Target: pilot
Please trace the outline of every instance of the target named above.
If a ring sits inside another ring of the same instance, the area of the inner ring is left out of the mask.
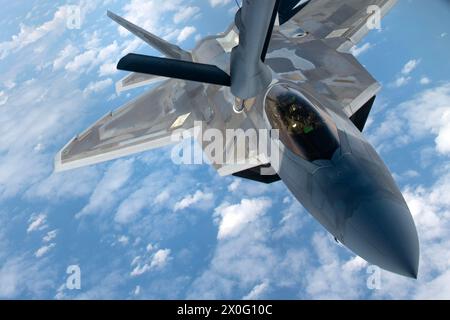
[[[318,126],[318,121],[317,117],[312,110],[308,110],[303,106],[295,102],[290,105],[288,109],[288,113],[285,118],[287,126],[289,132],[293,134],[309,134],[315,130]]]

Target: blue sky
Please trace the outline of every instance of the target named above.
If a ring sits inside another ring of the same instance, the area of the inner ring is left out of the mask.
[[[381,271],[379,290],[367,289],[368,265],[335,242],[324,230],[292,197],[282,183],[267,186],[231,178],[221,178],[209,166],[175,166],[170,159],[170,148],[145,153],[96,166],[58,174],[53,173],[53,155],[71,138],[101,116],[145,90],[140,89],[116,96],[114,85],[124,74],[114,70],[115,63],[126,52],[157,54],[112,23],[105,15],[107,8],[188,49],[201,37],[223,31],[232,21],[236,6],[233,1],[216,0],[166,1],[141,0],[63,1],[0,1],[2,6],[0,36],[0,207],[0,298],[88,299],[242,298],[291,299],[350,298],[355,299],[450,298],[450,65],[447,54],[450,50],[450,4],[444,0],[402,0],[383,22],[383,31],[374,31],[353,50],[360,60],[383,85],[365,134],[385,160],[403,191],[417,224],[422,252],[419,279],[414,281]],[[80,29],[67,29],[67,5],[81,5],[83,18]],[[77,264],[81,270],[81,290],[68,290],[66,268]]]

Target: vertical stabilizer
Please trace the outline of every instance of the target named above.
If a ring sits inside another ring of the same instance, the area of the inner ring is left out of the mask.
[[[132,23],[110,11],[107,12],[108,17],[132,33],[163,54],[165,57],[175,59],[188,61],[192,61],[192,57],[190,53],[182,49],[176,45],[172,44],[157,36]]]

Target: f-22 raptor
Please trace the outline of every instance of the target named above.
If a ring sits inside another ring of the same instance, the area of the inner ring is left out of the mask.
[[[404,276],[417,278],[419,261],[419,241],[413,218],[399,189],[383,161],[362,133],[378,92],[382,88],[351,53],[353,47],[371,30],[371,22],[385,15],[394,5],[397,0],[243,0],[232,25],[222,34],[201,39],[192,51],[186,51],[110,12],[109,17],[160,52],[164,57],[129,54],[119,61],[118,69],[131,72],[116,85],[119,91],[157,83],[151,90],[117,110],[110,113],[68,143],[56,157],[56,170],[72,169],[171,144],[174,130],[191,130],[196,122],[224,133],[230,129],[278,130],[279,135],[269,135],[267,139],[277,147],[278,160],[272,154],[259,152],[254,144],[246,147],[239,160],[253,160],[231,163],[211,162],[221,176],[233,175],[265,183],[282,180],[295,197],[339,242],[370,263]],[[224,149],[229,147],[231,141],[224,141]]]

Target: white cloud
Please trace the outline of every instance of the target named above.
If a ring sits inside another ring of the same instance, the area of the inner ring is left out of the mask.
[[[420,173],[414,170],[407,170],[407,171],[403,173],[403,177],[410,178],[408,179],[419,177],[420,175]]]
[[[125,41],[122,45],[123,48],[120,54],[120,56],[124,56],[129,53],[136,51],[142,44],[142,40],[141,40],[138,38],[133,38],[135,39]]]
[[[107,89],[107,88],[112,86],[113,84],[113,82],[111,78],[106,79],[95,82],[91,82],[83,92],[84,95],[87,96],[91,94],[99,93],[100,92]]]
[[[34,231],[37,231],[45,229],[47,227],[46,222],[47,217],[46,214],[40,214],[36,215],[33,215],[29,220],[29,225],[27,229],[27,233],[30,233]]]
[[[254,214],[255,210],[260,211],[261,207],[268,208],[270,201],[259,198],[243,201],[234,208],[226,204],[226,207],[239,211],[243,215],[248,214],[256,216],[246,223],[246,229],[232,236],[219,240],[209,266],[198,278],[193,281],[186,298],[197,299],[220,299],[239,298],[245,295],[249,298],[255,297],[257,294],[264,295],[271,289],[266,286],[270,283],[275,288],[299,288],[308,258],[303,250],[290,248],[286,251],[277,249],[272,237],[274,227],[271,222],[273,216],[260,213]],[[222,210],[227,209],[222,205]]]
[[[139,285],[135,287],[134,294],[135,296],[139,296],[139,295],[141,291],[141,287]]]
[[[230,3],[232,1],[230,0],[209,0],[210,5],[213,7],[223,6]]]
[[[8,79],[3,82],[5,83],[3,83],[6,88],[10,90],[16,87],[17,84],[13,81],[10,79]]]
[[[141,186],[135,191],[128,196],[119,206],[115,215],[115,221],[123,224],[128,223],[135,219],[142,210],[146,208],[150,208],[152,203],[152,199],[150,195],[154,193],[158,188],[159,184],[158,186],[155,182],[154,174],[144,178]],[[163,202],[165,196],[164,195],[158,198],[159,204]],[[166,190],[162,193],[169,191]]]
[[[358,299],[361,292],[366,286],[366,276],[356,276],[361,270],[364,265],[359,259],[353,258],[349,260],[341,260],[338,254],[337,246],[329,235],[320,232],[313,235],[311,242],[313,246],[313,252],[317,259],[318,266],[311,265],[305,271],[303,279],[305,281],[304,285],[304,289],[307,297],[318,299]]]
[[[134,268],[130,274],[130,276],[135,277],[139,276],[149,271],[150,270],[150,266],[147,264],[142,265],[144,266],[139,265]]]
[[[129,242],[129,237],[128,237],[124,235],[123,235],[119,237],[117,241],[121,244],[123,245],[127,245]]]
[[[267,282],[263,282],[263,283],[256,285],[247,295],[243,297],[243,300],[257,300],[262,298],[264,294],[268,291],[269,287],[269,283]]]
[[[228,187],[228,191],[233,192],[235,192],[239,188],[241,181],[240,179],[235,179]]]
[[[271,200],[260,198],[258,199],[243,199],[239,204],[231,205],[226,203],[216,208],[215,213],[216,220],[219,224],[218,239],[223,239],[233,237],[237,235],[250,223],[259,217],[259,216],[264,214],[271,205]]]
[[[57,62],[57,66],[59,66],[63,63],[65,63],[65,69],[70,72],[81,73],[87,70],[88,71],[98,67],[100,76],[104,76],[114,74],[116,71],[115,61],[119,59],[121,52],[128,44],[126,41],[121,49],[116,41],[103,47],[96,41],[96,35],[95,33],[89,41],[85,45],[87,49],[83,52],[75,56],[74,56],[73,52],[62,52],[63,56],[55,60],[54,67]]]
[[[422,60],[416,59],[412,59],[407,62],[403,67],[400,73],[397,77],[394,82],[390,84],[391,87],[398,88],[405,86],[412,80],[411,73],[417,68],[421,61]]]
[[[37,152],[40,152],[44,150],[45,148],[44,144],[40,143],[38,143],[34,148],[33,150]]]
[[[352,47],[350,51],[355,57],[359,57],[361,55],[366,52],[373,47],[371,43],[367,42],[368,43],[365,43],[360,46],[356,46]]]
[[[53,31],[60,31],[65,29],[66,19],[67,14],[68,6],[61,6],[55,13],[52,19],[36,27],[32,27],[22,24],[20,27],[20,32],[17,34],[12,36],[10,41],[0,42],[0,61],[16,51],[21,49],[34,43],[41,39]]]
[[[97,37],[97,33],[95,31],[87,40],[85,44],[85,51],[82,52],[76,55],[74,49],[68,48],[66,47],[54,63],[59,69],[64,63],[65,70],[78,74],[98,68],[98,74],[101,76],[105,76],[113,74],[117,72],[115,64],[120,57],[121,53],[129,44],[128,42],[123,42],[121,48],[116,41],[104,46],[103,47]]]
[[[56,238],[58,230],[57,232],[57,230],[54,230],[50,231],[44,236],[43,241],[44,242],[50,242]]]
[[[348,261],[344,263],[343,268],[345,270],[349,272],[352,272],[359,271],[367,267],[368,265],[367,261],[358,256],[355,256],[355,257]]]
[[[154,268],[158,269],[162,268],[167,264],[170,259],[171,250],[169,249],[159,249],[154,255],[151,262],[150,267],[150,268]]]
[[[405,86],[410,82],[412,78],[411,77],[399,76],[395,81],[393,84],[394,87],[399,88]]]
[[[108,169],[90,197],[89,202],[77,215],[77,217],[97,212],[104,212],[110,209],[116,202],[120,201],[120,193],[131,176],[133,171],[133,159],[129,159],[127,160],[119,160],[113,163]]]
[[[101,48],[98,52],[98,60],[100,61],[104,61],[108,59],[110,59],[110,57],[118,53],[119,49],[119,47],[116,40],[114,42],[105,47]]]
[[[200,203],[201,207],[205,204],[209,206],[214,198],[212,193],[206,192],[200,191],[202,190],[198,190],[192,195],[188,195],[179,201],[175,203],[174,207],[174,211],[176,211],[183,210],[192,206]]]
[[[53,173],[40,181],[27,190],[26,195],[27,199],[33,199],[37,198],[46,200],[49,203],[57,202],[63,199],[74,199],[88,196],[92,193],[100,178],[100,174],[98,168],[92,167],[88,167],[77,170],[60,173]]]
[[[115,217],[115,221],[123,224],[128,223],[134,219],[143,209],[150,206],[150,195],[153,189],[151,185],[144,183],[144,186],[133,193],[122,202],[118,208]]]
[[[197,31],[195,27],[191,26],[185,26],[180,32],[177,38],[177,42],[180,43],[186,40],[191,36]]]
[[[417,68],[420,63],[420,60],[416,59],[411,59],[413,60],[408,61],[404,66],[401,72],[402,74],[406,76],[410,74]]]
[[[161,192],[155,197],[154,202],[156,204],[161,204],[167,201],[170,197],[170,192],[168,190],[164,190]]]
[[[13,254],[11,254],[7,259],[3,261],[0,267],[0,298],[5,299],[12,299],[21,297],[23,292],[25,292],[35,299],[43,298],[45,296],[45,292],[52,291],[55,286],[54,279],[55,279],[54,264],[51,269],[45,262],[44,260],[27,259],[23,257],[18,257]]]
[[[443,176],[437,181],[433,187],[429,189],[422,186],[414,187],[407,187],[403,194],[413,215],[420,232],[421,240],[432,240],[445,237],[450,226],[450,194],[448,191],[450,187],[450,175],[448,174]]]
[[[186,7],[176,13],[175,14],[173,18],[174,23],[178,24],[186,21],[194,17],[199,14],[201,8],[193,6],[189,6],[187,7]]]
[[[52,159],[54,155],[48,151],[55,152],[56,146],[60,146],[74,134],[77,127],[83,118],[85,108],[92,104],[84,99],[77,86],[76,76],[67,75],[62,72],[45,72],[36,79],[28,80],[17,85],[12,91],[6,106],[7,112],[0,113],[0,153],[5,155],[0,164],[0,197],[12,197],[41,181],[51,173],[53,163]],[[0,78],[9,76],[14,80],[17,74],[24,73],[28,65],[32,65],[41,60],[52,61],[52,54],[48,52],[41,54],[30,54],[32,47],[17,52],[17,59],[11,62],[7,73],[3,74]],[[45,145],[45,152],[35,152],[35,147],[40,143]],[[45,37],[46,41],[54,41]],[[48,67],[52,68],[50,61]]]
[[[435,143],[438,152],[444,154],[450,154],[450,84],[444,84],[444,85],[430,89],[425,91],[414,99],[403,104],[400,107],[405,113],[404,117],[408,120],[410,134],[419,137],[431,133],[436,135]]]
[[[35,253],[35,255],[37,258],[41,258],[42,257],[50,251],[55,245],[53,242],[52,244],[46,245],[38,249]]]
[[[53,70],[58,70],[64,67],[71,60],[77,55],[79,51],[77,47],[76,47],[72,44],[68,44],[67,46],[63,48],[56,58],[53,63]]]
[[[140,263],[141,257],[142,256],[137,256],[132,260],[131,265],[131,266],[135,266],[138,265],[139,261]]]
[[[282,201],[286,204],[289,204],[288,208],[282,211],[282,218],[279,223],[278,229],[274,231],[273,235],[274,239],[278,239],[283,238],[294,236],[300,232],[300,229],[306,224],[305,218],[306,210],[302,206],[297,200],[290,202],[284,202],[290,198],[286,198]]]
[[[5,264],[1,266],[0,271],[0,297],[4,298],[5,297],[11,297],[15,295],[18,290],[17,286],[19,277],[21,276],[15,271],[14,265],[6,264]]]
[[[117,73],[118,72],[117,67],[117,63],[115,62],[107,62],[103,64],[102,64],[99,69],[99,76],[102,77],[112,75]]]
[[[170,255],[172,250],[168,249],[161,249],[152,255],[150,262],[142,265],[138,264],[132,271],[130,275],[133,277],[139,276],[143,274],[152,270],[159,270],[165,267],[170,260],[171,259]],[[140,256],[139,259],[135,259],[132,264],[136,265],[140,259]]]
[[[418,140],[428,136],[435,136],[435,142],[436,150],[442,154],[450,154],[450,83],[447,83],[422,91],[412,99],[401,104],[394,109],[388,112],[383,122],[375,128],[371,128],[374,132],[370,131],[370,139],[376,145],[383,148],[391,148],[397,146],[404,145],[412,140]]]
[[[98,52],[95,50],[88,50],[74,57],[73,60],[66,64],[65,69],[68,71],[77,73],[83,70],[84,67],[90,66],[94,64],[97,60],[97,56]]]
[[[191,185],[192,179],[186,180],[186,176],[182,174],[177,176],[175,179],[168,180],[164,178],[175,174],[166,167],[153,172],[146,177],[141,179],[138,185],[135,185],[135,189],[120,204],[117,209],[114,220],[118,223],[125,224],[138,220],[143,211],[156,212],[157,209],[166,208],[169,210],[173,209],[173,202],[167,200],[180,197],[180,192],[184,192],[184,188],[188,189],[195,186]],[[213,200],[207,192],[198,195],[194,203],[189,204],[197,208],[205,210],[213,205]],[[151,156],[153,153],[146,153],[145,157]],[[181,184],[185,187],[182,189],[178,188]],[[155,165],[156,158],[151,165]],[[142,160],[142,157],[138,159]]]
[[[447,270],[429,282],[425,283],[418,292],[414,295],[414,299],[425,300],[450,300],[450,270]]]
[[[6,104],[9,98],[4,91],[0,91],[0,106],[2,106]]]
[[[423,85],[427,85],[431,83],[431,79],[425,76],[420,79],[420,84]]]

